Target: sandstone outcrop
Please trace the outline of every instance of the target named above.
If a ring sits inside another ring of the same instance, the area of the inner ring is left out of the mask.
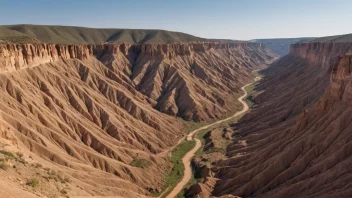
[[[0,70],[4,72],[15,71],[61,60],[76,59],[83,61],[92,58],[96,58],[124,80],[131,84],[139,91],[148,97],[151,104],[160,111],[175,116],[180,116],[187,120],[194,120],[198,121],[213,118],[218,118],[235,106],[232,95],[239,90],[239,86],[249,80],[251,76],[249,70],[262,67],[267,63],[275,59],[276,55],[261,44],[249,43],[224,43],[208,42],[203,43],[161,44],[145,44],[141,45],[121,44],[79,45],[41,44],[9,44],[0,46]]]
[[[155,155],[174,145],[186,133],[186,125],[175,116],[190,120],[206,120],[219,117],[236,105],[234,95],[242,85],[251,80],[250,71],[264,66],[277,57],[261,44],[238,43],[182,43],[178,44],[145,44],[141,45],[119,44],[77,45],[43,44],[0,44],[0,120],[5,129],[0,132],[1,138],[11,142],[24,153],[26,158],[33,157],[44,166],[67,173],[72,177],[72,186],[80,186],[80,195],[114,195],[126,197],[134,197],[160,191],[165,175],[171,168],[171,164],[165,158]],[[133,163],[140,160],[147,161],[147,167],[136,167]]]
[[[256,88],[261,94],[255,98],[256,108],[242,118],[238,123],[233,125],[233,142],[227,148],[227,159],[217,161],[213,171],[217,180],[211,195],[218,197],[229,194],[242,197],[348,197],[352,195],[349,187],[351,183],[350,176],[350,140],[351,124],[350,81],[351,55],[347,54],[352,48],[352,43],[299,43],[291,46],[290,54],[284,57],[262,72],[265,77]],[[246,141],[246,145],[241,145],[242,141]],[[201,185],[210,186],[206,182]]]

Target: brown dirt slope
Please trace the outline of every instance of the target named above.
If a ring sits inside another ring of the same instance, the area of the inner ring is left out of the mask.
[[[243,118],[238,124],[234,125],[233,143],[227,148],[228,159],[218,161],[214,170],[217,179],[212,195],[219,196],[229,194],[244,197],[351,197],[350,154],[351,105],[349,100],[351,87],[350,82],[351,55],[347,55],[342,58],[338,57],[352,49],[352,43],[313,43],[311,44],[296,44],[292,46],[290,54],[277,62],[264,72],[265,78],[256,90],[265,92],[255,98],[258,107]],[[246,141],[246,146],[240,143]]]
[[[0,113],[1,127],[0,140],[4,140],[7,144],[0,144],[0,150],[20,151],[24,153],[24,158],[31,163],[39,162],[43,166],[69,175],[71,181],[68,192],[69,196],[112,195],[127,197],[134,197],[160,191],[165,174],[172,166],[165,158],[155,155],[176,143],[185,134],[185,125],[174,116],[176,115],[193,120],[202,120],[218,117],[235,105],[230,96],[250,78],[250,71],[277,57],[261,44],[190,43],[169,45],[131,45],[127,44],[93,45],[17,44],[0,45]],[[47,195],[43,189],[52,189],[43,185],[46,179],[38,176],[40,181],[38,190],[32,189],[36,193]],[[138,163],[148,161],[144,167],[136,167]],[[26,172],[30,170],[27,166],[18,166]],[[38,175],[46,176],[42,170],[38,168]]]
[[[261,44],[247,43],[192,43],[169,45],[156,44],[132,45],[125,44],[91,45],[74,46],[38,44],[30,45],[10,45],[8,50],[5,46],[2,51],[6,59],[0,67],[4,71],[12,71],[54,61],[61,58],[71,58],[86,59],[90,56],[94,56],[111,71],[116,74],[129,85],[147,97],[149,102],[155,109],[173,116],[179,116],[187,120],[205,120],[218,118],[235,107],[234,94],[239,91],[241,85],[245,84],[251,77],[250,71],[264,66],[268,62],[274,60],[277,56]],[[9,58],[11,53],[20,53],[16,60]],[[20,50],[25,51],[23,55]]]

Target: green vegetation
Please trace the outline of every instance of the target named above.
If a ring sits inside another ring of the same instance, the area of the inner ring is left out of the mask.
[[[214,128],[208,128],[210,129],[206,129],[201,131],[196,134],[195,133],[195,138],[199,139],[202,143],[202,145],[200,149],[195,153],[195,157],[198,156],[200,156],[203,152],[204,147],[206,140],[206,134]]]
[[[215,152],[219,152],[224,154],[226,153],[226,149],[230,141],[224,139],[223,145],[221,147],[211,148],[205,152],[203,150],[206,140],[207,133],[216,128],[225,128],[229,126],[229,124],[236,122],[243,116],[243,114],[229,120],[203,130],[195,134],[195,139],[196,138],[202,141],[202,147],[196,152],[195,156],[199,156],[203,154],[203,153],[207,154]],[[253,97],[253,95],[254,89],[257,84],[257,81],[249,86],[248,85],[245,89],[247,92],[247,96],[244,101],[246,102],[250,109],[254,106]],[[197,177],[197,172],[198,171],[193,168],[193,175],[192,177],[185,187],[185,188],[175,197],[180,198],[184,197],[185,189],[189,187],[198,182],[201,182],[202,178]],[[235,111],[232,114],[243,109],[243,107],[241,104],[237,104]],[[240,97],[243,93],[239,93],[234,95],[236,99]],[[255,80],[259,81],[261,77],[257,76]],[[231,114],[229,115],[224,116],[228,118]]]
[[[222,154],[226,153],[226,146],[222,147],[213,147],[209,149],[206,151],[205,152],[206,154],[218,152],[220,153],[224,153]]]
[[[9,151],[4,150],[0,150],[0,153],[7,156],[12,158],[16,158],[16,155]]]
[[[203,180],[203,178],[197,178],[195,177],[196,173],[195,175],[196,170],[194,169],[193,168],[193,173],[194,173],[189,181],[184,187],[177,195],[176,198],[184,198],[185,196],[186,189],[195,184],[199,182],[202,182]]]
[[[140,168],[146,168],[150,166],[151,164],[150,162],[144,159],[135,159],[129,164],[132,166]]]
[[[29,180],[28,180],[26,184],[27,185],[28,185],[34,188],[35,187],[39,184],[39,183],[38,179],[34,178],[33,178]]]
[[[257,83],[254,83],[249,86],[245,88],[247,92],[247,96],[244,101],[246,102],[249,108],[253,108],[255,104],[255,102],[253,98],[253,94],[254,88],[256,84]]]
[[[17,161],[23,164],[26,164],[27,163],[24,158],[20,157],[21,158],[17,158]]]
[[[4,150],[0,150],[0,153],[10,158],[14,159],[19,162],[25,164],[26,162],[23,157],[23,154],[19,152],[18,152],[15,154],[9,151]]]
[[[164,197],[169,194],[172,190],[182,178],[184,169],[182,162],[182,158],[188,151],[194,147],[195,143],[194,140],[191,148],[187,141],[182,143],[175,148],[170,159],[170,160],[174,165],[174,167],[170,174],[167,176],[165,184],[163,190],[169,187],[167,191],[163,194],[163,198]],[[242,114],[219,124],[210,127],[206,129],[200,131],[193,136],[198,139],[202,141],[202,148],[196,152],[195,156],[198,156],[204,153],[203,150],[206,140],[206,136],[208,132],[215,128],[225,128],[229,126],[229,124],[236,122],[244,115]],[[246,87],[247,95],[248,95],[245,100],[249,107],[252,107],[254,103],[252,101],[253,94],[254,88],[257,83],[254,83]],[[212,120],[208,122],[187,122],[190,126],[188,129],[188,133],[211,123],[216,120]],[[229,140],[224,140],[223,145],[220,147],[212,148],[205,152],[206,153],[218,152],[225,153],[227,147],[230,142]],[[186,188],[202,180],[202,178],[196,178],[196,170],[194,170],[193,176],[185,187]],[[243,107],[240,103],[237,104],[234,112],[228,113],[221,118],[220,120],[228,117],[243,109]],[[179,198],[184,197],[185,189],[184,189],[175,197]],[[238,98],[244,93],[238,93],[234,94],[234,98]],[[260,80],[260,76],[256,77],[256,81]],[[153,194],[156,196],[159,194]]]
[[[255,106],[255,102],[253,97],[254,97],[255,90],[255,86],[257,85],[259,81],[262,77],[262,76],[257,74],[256,79],[255,77],[255,82],[251,84],[252,85],[246,87],[245,89],[247,92],[247,96],[244,101],[245,101],[250,109],[254,107]]]
[[[7,170],[10,166],[9,160],[15,160],[21,163],[25,163],[25,160],[23,158],[23,154],[19,152],[18,152],[15,154],[9,151],[5,150],[0,150],[0,155],[1,153],[4,157],[5,158],[0,158],[0,168],[4,170]],[[13,165],[14,168],[16,168],[16,165]]]
[[[199,178],[195,175],[197,175],[197,170],[192,165],[193,172],[192,176],[188,183],[184,187],[178,194],[176,197],[177,198],[182,198],[186,197],[184,196],[186,189],[195,184],[199,182],[201,182],[202,178]],[[200,149],[195,153],[195,157],[199,156],[203,153],[203,149],[205,144],[206,138],[207,133],[217,127],[211,127],[207,129],[205,129],[195,134],[194,137],[198,139],[202,142],[202,145]]]
[[[188,134],[193,131],[206,125],[212,123],[210,122],[199,122],[189,121],[185,121],[186,124],[190,126],[187,128],[187,132],[186,133]]]
[[[168,159],[173,165],[173,166],[172,170],[168,173],[165,179],[163,190],[168,189],[163,195],[162,197],[164,197],[168,195],[182,178],[184,174],[184,167],[182,162],[182,158],[195,146],[195,141],[185,141],[180,144],[172,151],[171,155]],[[161,194],[159,193],[154,193],[154,196],[158,196]]]
[[[52,179],[56,181],[57,182],[65,183],[67,182],[71,182],[70,178],[66,176],[63,176],[63,173],[59,171],[59,172],[54,171],[56,170],[52,170],[49,168],[45,168],[43,169],[47,171],[48,176],[44,176],[42,177],[48,180]],[[41,166],[40,168],[42,168]]]

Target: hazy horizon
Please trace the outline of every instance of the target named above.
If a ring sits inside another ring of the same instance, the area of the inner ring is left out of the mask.
[[[126,1],[114,1],[108,0],[103,3],[89,0],[84,2],[63,0],[59,2],[48,2],[44,0],[25,2],[15,0],[2,2],[3,10],[0,14],[0,25],[26,24],[76,26],[95,28],[147,29],[158,29],[188,33],[199,37],[208,38],[242,40],[280,38],[319,37],[352,33],[352,27],[347,26],[349,19],[352,15],[348,12],[340,12],[347,7],[352,6],[352,2],[345,0],[337,0],[332,4],[329,0],[291,1],[285,1],[271,0],[264,2],[258,0],[229,2],[224,0],[214,1],[189,1],[166,2],[158,0],[152,2]],[[334,20],[338,15],[340,20]]]

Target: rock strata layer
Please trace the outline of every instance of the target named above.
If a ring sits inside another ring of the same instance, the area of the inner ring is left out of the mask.
[[[352,95],[351,76],[351,57],[352,43],[307,43],[291,45],[291,53],[276,62],[263,72],[264,78],[255,89],[261,94],[254,98],[257,107],[242,118],[238,123],[233,125],[232,143],[227,147],[227,159],[217,160],[215,167],[210,171],[215,173],[214,177],[205,178],[203,183],[198,184],[191,188],[189,193],[208,194],[219,197],[229,194],[242,197],[351,197],[352,193],[350,189],[351,181],[350,168],[352,148],[350,139],[351,129],[351,99]],[[199,190],[201,186],[204,191]],[[243,140],[247,144],[242,144]]]
[[[0,45],[0,71],[9,72],[38,66],[42,64],[53,63],[59,60],[77,59],[83,61],[92,58],[97,59],[115,73],[119,73],[123,79],[128,79],[137,90],[150,98],[150,102],[158,110],[171,115],[180,116],[187,120],[193,120],[197,121],[218,118],[234,107],[233,93],[239,91],[239,87],[250,79],[250,70],[262,67],[267,63],[278,57],[261,44],[251,43],[224,43],[208,42],[203,43],[161,44],[145,44],[141,45],[121,44],[79,45],[41,44],[8,44]]]
[[[1,123],[0,138],[0,150],[16,148],[13,152],[19,151],[24,153],[24,157],[32,162],[38,162],[44,167],[72,175],[70,187],[76,189],[78,185],[81,189],[68,194],[85,196],[92,195],[112,195],[126,197],[134,197],[159,192],[163,186],[165,176],[172,167],[170,162],[157,154],[171,147],[185,134],[187,125],[176,116],[195,121],[206,120],[222,117],[237,105],[235,101],[236,94],[241,86],[252,79],[251,70],[263,67],[269,62],[273,61],[277,56],[261,44],[237,43],[183,43],[179,44],[145,44],[141,45],[119,44],[75,45],[45,44],[0,44],[0,119]],[[54,185],[46,191],[57,191]]]

